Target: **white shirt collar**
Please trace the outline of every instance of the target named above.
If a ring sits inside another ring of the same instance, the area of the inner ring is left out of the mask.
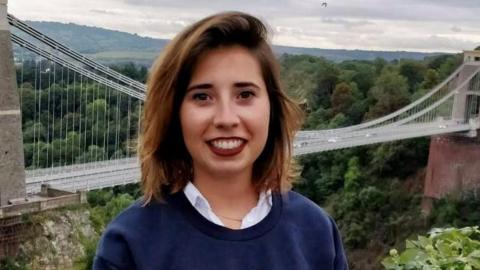
[[[207,200],[196,187],[192,182],[188,182],[183,191],[185,195],[194,208],[203,216],[210,221],[220,226],[224,226],[223,222],[220,219],[212,210],[210,205]],[[242,222],[241,229],[247,228],[256,224],[266,217],[270,211],[272,206],[272,194],[271,190],[259,193],[259,199],[256,206],[250,210],[250,212],[243,218]]]

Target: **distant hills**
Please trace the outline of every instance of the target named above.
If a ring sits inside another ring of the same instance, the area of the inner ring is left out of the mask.
[[[155,58],[169,40],[144,37],[134,34],[95,27],[84,26],[71,23],[67,24],[55,22],[26,21],[26,23],[43,33],[72,48],[80,52],[107,64],[111,63],[126,62],[131,61],[139,64],[150,65]],[[338,62],[346,60],[372,60],[378,57],[390,61],[397,59],[414,59],[419,60],[428,57],[445,53],[429,53],[402,51],[378,51],[356,50],[330,49],[309,48],[282,46],[274,46],[275,53],[279,55],[284,54],[303,54],[323,57],[330,60]]]

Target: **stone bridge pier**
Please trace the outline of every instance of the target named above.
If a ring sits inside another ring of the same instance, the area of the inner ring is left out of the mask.
[[[480,137],[471,138],[460,136],[438,136],[431,139],[429,156],[426,174],[424,190],[424,195],[429,198],[439,199],[449,194],[460,196],[468,192],[472,192],[479,195],[480,189]]]
[[[7,20],[7,0],[0,0],[0,128],[0,206],[7,205],[10,200],[17,198],[24,198],[26,194],[25,181],[23,143],[21,124],[21,114],[19,100],[19,96],[16,87],[17,83],[12,51],[12,45],[10,37],[10,27]]]
[[[423,211],[430,212],[432,205],[432,199],[439,199],[449,195],[456,197],[461,197],[472,192],[474,196],[480,196],[480,137],[478,136],[480,95],[480,80],[473,80],[474,83],[465,85],[465,89],[461,89],[458,97],[461,101],[455,99],[455,104],[460,104],[454,107],[452,118],[461,121],[468,121],[473,129],[467,134],[459,134],[436,136],[432,137],[429,152],[429,156],[424,185],[424,195],[425,199],[422,206]],[[477,62],[480,67],[480,51],[466,51],[464,54],[464,62],[475,62],[472,68],[478,69]],[[460,74],[460,77],[466,77],[471,74],[464,75]]]

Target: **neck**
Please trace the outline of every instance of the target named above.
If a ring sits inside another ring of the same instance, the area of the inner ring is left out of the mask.
[[[251,170],[245,170],[246,172],[224,175],[214,175],[195,170],[194,173],[195,176],[193,182],[197,188],[208,201],[213,211],[220,215],[235,217],[242,217],[248,213],[258,203],[258,195],[251,181]]]

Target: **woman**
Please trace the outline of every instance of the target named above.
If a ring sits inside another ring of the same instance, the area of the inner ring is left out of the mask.
[[[284,93],[280,87],[278,66],[267,40],[267,30],[260,20],[244,13],[228,12],[206,18],[192,25],[174,39],[156,62],[149,77],[143,124],[144,128],[139,150],[144,198],[127,209],[108,226],[99,245],[93,269],[262,269],[301,269],[346,270],[347,265],[339,234],[333,221],[322,209],[304,197],[289,190],[296,172],[292,159],[292,139],[300,124],[301,111]]]

